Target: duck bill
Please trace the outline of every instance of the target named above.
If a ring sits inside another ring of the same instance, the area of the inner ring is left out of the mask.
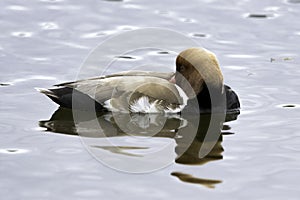
[[[176,82],[175,75],[170,78],[172,79],[169,79],[169,82],[175,84],[176,84]]]

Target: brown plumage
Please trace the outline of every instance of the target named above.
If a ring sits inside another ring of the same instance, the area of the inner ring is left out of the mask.
[[[85,109],[87,104],[94,102],[97,110],[106,110],[128,112],[180,112],[186,105],[188,99],[198,98],[200,108],[210,109],[210,91],[220,95],[227,95],[227,110],[232,109],[239,109],[239,102],[236,94],[227,86],[224,87],[222,74],[216,56],[211,52],[202,48],[190,48],[181,52],[176,59],[176,73],[164,73],[139,71],[121,72],[116,74],[77,81],[59,84],[54,89],[39,89],[39,91],[45,94],[55,102],[64,107],[72,108],[75,102],[77,109]],[[177,86],[173,83],[176,81]],[[139,108],[144,106],[146,108]]]

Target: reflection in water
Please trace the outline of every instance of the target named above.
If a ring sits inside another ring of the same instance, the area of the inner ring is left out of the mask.
[[[149,149],[146,147],[139,147],[123,146],[93,146],[93,147],[102,149],[110,151],[111,153],[115,153],[120,154],[131,156],[141,156],[143,155],[139,155],[131,153],[126,152],[123,150],[132,150],[145,149]]]
[[[181,181],[190,183],[199,184],[203,185],[209,188],[215,188],[215,184],[217,184],[223,182],[219,180],[207,179],[198,178],[191,175],[178,172],[172,172],[171,175],[178,177]]]
[[[140,137],[168,138],[174,140],[176,144],[175,151],[176,155],[175,162],[179,164],[194,165],[201,165],[211,161],[222,159],[223,148],[221,143],[222,139],[221,128],[213,132],[213,135],[207,135],[211,120],[219,127],[223,127],[225,134],[231,134],[229,125],[224,125],[221,119],[211,119],[211,115],[201,115],[199,120],[196,124],[193,120],[193,116],[189,116],[184,119],[178,114],[167,115],[165,114],[117,114],[108,112],[102,113],[96,113],[97,121],[97,126],[78,126],[78,124],[87,124],[95,118],[87,112],[82,112],[76,114],[81,118],[74,120],[72,110],[64,108],[60,108],[52,115],[51,119],[44,121],[40,121],[39,125],[52,132],[82,136],[86,138],[107,138],[127,136]],[[144,144],[136,143],[133,145],[124,144],[110,145],[91,145],[91,147],[104,150],[110,153],[110,157],[117,155],[133,157],[142,157],[146,150],[151,149],[153,144],[149,143]],[[201,184],[211,188],[216,184],[222,182],[219,180],[214,180],[198,178],[188,174],[180,172],[173,172],[171,175],[178,177],[182,181],[187,182]],[[235,120],[238,115],[227,115],[225,121]],[[197,133],[193,135],[191,132],[193,126],[197,126]],[[202,152],[207,152],[204,156]]]

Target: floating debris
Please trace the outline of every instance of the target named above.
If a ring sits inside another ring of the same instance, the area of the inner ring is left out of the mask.
[[[285,61],[289,61],[294,59],[290,57],[286,57],[282,59]]]
[[[270,58],[270,62],[281,61],[290,61],[295,60],[291,57],[284,57],[282,58]]]

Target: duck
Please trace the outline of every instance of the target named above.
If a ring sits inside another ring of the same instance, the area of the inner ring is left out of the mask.
[[[36,88],[36,89],[47,96],[62,107],[81,110],[90,110],[114,112],[145,113],[179,113],[185,110],[197,110],[201,113],[211,113],[214,107],[221,107],[227,113],[239,113],[240,108],[240,104],[238,96],[229,86],[224,84],[223,76],[217,58],[214,53],[204,48],[196,47],[186,49],[179,53],[176,59],[176,71],[167,73],[148,71],[125,71],[113,74],[57,84],[50,89]]]

